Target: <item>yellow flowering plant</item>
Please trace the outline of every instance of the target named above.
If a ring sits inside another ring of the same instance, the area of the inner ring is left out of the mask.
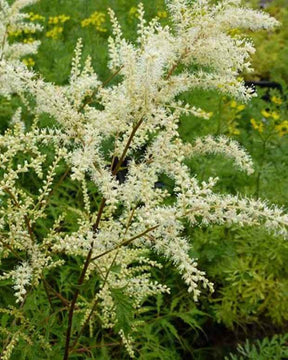
[[[252,128],[258,135],[271,137],[272,136],[281,137],[287,134],[287,116],[283,96],[277,91],[272,91],[270,96],[268,96],[268,101],[263,99],[264,93],[261,96],[261,91],[259,91],[260,99],[259,98],[248,106],[243,103],[233,99],[232,100],[224,96],[219,100],[218,111],[218,128],[217,133],[223,133],[229,136],[235,136],[239,135],[244,131],[248,129],[246,124],[250,124],[250,130]]]
[[[29,12],[29,20],[33,22],[37,21],[41,22],[45,22],[46,18],[43,16],[39,14],[33,12]]]
[[[286,120],[285,120],[280,123],[281,124],[275,125],[275,129],[279,136],[281,137],[288,134],[288,121]]]
[[[245,120],[246,125],[248,120],[248,126],[246,126],[246,135],[254,145],[257,149],[258,157],[257,175],[255,181],[255,196],[260,197],[264,182],[264,178],[267,176],[265,166],[265,162],[271,150],[276,147],[281,149],[281,144],[285,144],[285,137],[288,133],[288,126],[286,105],[284,100],[285,96],[285,93],[274,89],[272,90],[260,90],[258,99],[251,102],[251,103],[248,107]]]
[[[69,19],[70,21],[70,16],[69,16],[62,14],[61,15],[50,17],[49,16],[48,23],[50,25],[55,25],[62,24],[68,21]]]
[[[267,137],[269,138],[273,136],[282,137],[288,133],[288,129],[287,126],[288,122],[286,119],[286,115],[285,108],[281,107],[283,103],[281,96],[274,95],[270,97],[270,102],[262,105],[266,106],[259,110],[258,108],[258,112],[250,119],[250,123],[252,127],[260,136],[265,138]]]
[[[45,36],[54,40],[58,40],[62,36],[64,29],[64,24],[68,21],[70,20],[70,16],[69,16],[62,14],[60,15],[54,16],[50,16],[48,20],[48,28],[50,27],[50,28],[47,32],[46,30]],[[52,26],[54,27],[51,28],[51,26]]]
[[[81,21],[81,25],[83,28],[87,27],[92,26],[99,32],[107,32],[106,21],[106,15],[104,12],[98,11],[93,12],[88,18],[86,18]]]
[[[238,136],[241,132],[241,128],[239,122],[243,114],[243,112],[246,108],[246,105],[244,103],[234,100],[232,100],[224,96],[219,102],[218,126],[217,133],[223,133],[229,136]]]
[[[139,14],[138,15],[137,7],[133,6],[129,9],[128,15],[130,19],[133,18],[138,18]]]
[[[54,26],[53,28],[46,32],[45,36],[48,38],[53,38],[51,39],[56,40],[60,38],[62,34],[64,29],[63,26]]]
[[[33,67],[35,64],[35,62],[33,58],[29,57],[30,58],[25,58],[21,61],[28,67]]]

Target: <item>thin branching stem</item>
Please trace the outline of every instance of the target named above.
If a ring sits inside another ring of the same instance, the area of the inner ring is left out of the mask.
[[[80,287],[83,283],[90,263],[92,261],[92,257],[94,244],[94,239],[91,244],[90,249],[88,253],[80,276],[78,282],[78,286],[74,294],[73,298],[71,302],[69,311],[68,316],[68,324],[66,334],[65,348],[63,360],[68,360],[70,350],[69,350],[71,338],[71,334],[72,328],[73,318],[75,307],[80,291]],[[112,173],[113,176],[116,176],[122,165],[125,159],[130,146],[137,131],[143,122],[145,117],[142,116],[138,123],[134,126],[121,156],[115,168]],[[106,203],[106,199],[103,197],[100,204],[96,221],[93,227],[94,233],[97,233],[101,219]],[[121,246],[127,245],[139,237],[135,237],[122,243]],[[106,253],[112,252],[111,250]],[[104,256],[104,254],[100,256]]]

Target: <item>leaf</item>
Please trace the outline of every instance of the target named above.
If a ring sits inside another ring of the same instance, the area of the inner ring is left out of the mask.
[[[8,314],[3,313],[5,314],[1,315],[1,327],[6,328],[8,321],[10,317],[10,315]]]
[[[172,310],[170,311],[174,311],[181,299],[180,297],[174,297],[171,303],[170,309]]]
[[[164,318],[161,322],[162,327],[164,328],[169,338],[171,338],[171,334],[172,335],[179,341],[181,340],[178,334],[177,330],[174,325],[173,325],[168,321],[165,319]],[[172,338],[171,340],[173,340]]]
[[[163,300],[163,296],[162,294],[158,294],[156,302],[157,310],[157,314],[159,315],[161,310],[161,306],[162,306],[164,301]]]
[[[121,289],[110,289],[112,298],[113,298],[114,303],[117,322],[115,328],[115,329],[118,333],[122,329],[125,335],[126,335],[130,332],[131,326],[132,321],[133,323],[134,315],[134,310],[133,308],[131,299],[124,293],[123,288]]]
[[[195,329],[200,329],[201,331],[201,326],[200,326],[198,321],[197,320],[194,316],[193,314],[187,313],[180,313],[176,315],[180,318],[182,318],[180,319],[191,327]]]

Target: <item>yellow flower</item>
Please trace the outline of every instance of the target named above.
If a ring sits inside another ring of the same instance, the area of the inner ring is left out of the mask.
[[[139,15],[138,16],[138,11],[137,7],[131,7],[129,11],[129,17],[136,17],[136,19]]]
[[[30,57],[30,58],[23,59],[22,62],[28,67],[33,67],[35,65],[35,61]]]
[[[81,25],[82,27],[86,27],[90,25],[91,24],[91,20],[88,18],[85,19],[81,21]]]
[[[278,120],[280,117],[280,115],[276,112],[272,112],[271,115],[274,120]]]
[[[232,108],[236,108],[238,104],[237,103],[237,102],[233,100],[232,102],[231,100],[230,107]]]
[[[256,129],[258,126],[256,121],[253,117],[251,120],[250,118],[250,123],[251,123],[253,128]]]
[[[275,97],[277,96],[272,96],[271,101],[276,104],[279,105],[283,104],[282,103],[282,102],[281,98]]]
[[[34,38],[30,37],[25,39],[24,38],[23,43],[32,43],[36,40]]]
[[[59,20],[60,19],[56,16],[57,17],[49,17],[48,24],[55,24],[53,25],[58,24]]]
[[[280,137],[284,136],[284,135],[288,134],[288,121],[286,120],[284,121],[278,125],[275,126],[275,129]]]
[[[22,30],[13,31],[9,31],[8,29],[8,35],[11,36],[16,37],[22,35]]]
[[[265,118],[269,118],[271,115],[268,111],[264,110],[262,110],[261,113]]]
[[[240,111],[244,110],[246,107],[244,104],[239,105],[237,106],[237,110]]]
[[[55,25],[60,23],[64,23],[70,19],[70,16],[69,16],[62,14],[61,15],[53,17],[49,17],[48,24],[50,24]]]
[[[239,129],[236,127],[232,125],[228,127],[229,135],[239,135],[241,133]]]
[[[158,17],[161,18],[167,18],[167,16],[168,16],[166,11],[158,11],[157,14]]]
[[[100,12],[96,11],[97,12],[92,13],[89,18],[83,19],[81,22],[81,26],[84,27],[91,26],[89,25],[95,26],[96,30],[100,32],[106,32],[107,30],[103,25],[106,21],[106,16],[104,12]]]
[[[66,21],[70,20],[70,16],[67,16],[63,14],[58,16],[59,20],[61,23],[65,23]]]
[[[32,12],[31,13],[30,11],[29,16],[30,21],[37,21],[37,20],[41,21],[45,21],[45,17],[39,14],[36,14]]]
[[[46,37],[51,38],[54,40],[58,39],[63,32],[63,27],[61,26],[54,26],[52,29],[47,32],[46,33]]]
[[[253,117],[250,121],[251,124],[254,129],[260,133],[262,133],[264,129],[264,126],[262,122],[257,122]]]
[[[36,32],[36,30],[34,29],[25,29],[23,30],[24,34],[31,34],[32,32],[32,34]]]

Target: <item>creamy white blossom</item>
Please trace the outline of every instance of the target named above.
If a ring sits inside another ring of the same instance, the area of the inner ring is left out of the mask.
[[[22,31],[36,32],[42,29],[41,25],[26,21],[29,15],[21,12],[22,9],[37,2],[39,0],[20,0],[16,1],[10,6],[6,0],[1,0],[0,5],[0,83],[1,81],[0,95],[8,97],[14,92],[19,94],[24,92],[26,90],[27,80],[33,78],[34,74],[21,62],[21,58],[29,54],[36,54],[40,42],[36,40],[30,43],[12,42],[14,43],[9,42],[8,39],[10,33]]]
[[[15,291],[16,301],[18,303],[22,303],[24,300],[26,296],[27,292],[27,288],[31,283],[33,272],[31,266],[27,263],[22,263],[22,264],[18,266],[15,270],[13,270],[9,273],[5,274],[0,277],[0,279],[6,279],[11,277],[14,281],[14,283],[13,287]]]
[[[193,145],[190,150],[192,156],[202,155],[211,153],[212,154],[223,154],[223,155],[233,159],[236,166],[238,166],[241,170],[246,171],[249,175],[254,172],[252,159],[249,154],[247,154],[245,150],[241,148],[237,142],[228,138],[221,136],[214,138],[212,136],[208,136],[204,138],[198,138]]]

